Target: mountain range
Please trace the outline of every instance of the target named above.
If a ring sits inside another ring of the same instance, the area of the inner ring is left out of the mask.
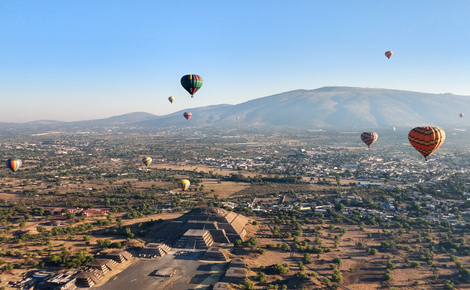
[[[56,128],[123,126],[163,128],[175,126],[198,126],[203,127],[218,126],[245,126],[249,125],[264,126],[278,126],[317,129],[336,129],[351,128],[367,130],[371,129],[397,127],[412,127],[424,125],[450,126],[467,127],[470,116],[470,96],[462,96],[450,94],[434,94],[397,90],[348,87],[324,87],[319,89],[309,90],[296,90],[256,99],[235,105],[218,105],[194,108],[183,110],[192,112],[193,116],[189,121],[183,118],[183,111],[177,112],[163,116],[158,116],[141,112],[133,113],[102,119],[74,122],[40,121],[24,123],[0,123],[0,127],[43,128],[58,129]],[[464,117],[459,117],[459,113],[463,113]]]

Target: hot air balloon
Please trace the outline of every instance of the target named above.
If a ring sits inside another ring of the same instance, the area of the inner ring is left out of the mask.
[[[188,120],[191,118],[192,114],[191,112],[184,112],[183,116]]]
[[[189,92],[191,96],[192,99],[193,97],[193,96],[196,92],[198,90],[202,87],[203,83],[203,78],[198,75],[192,74],[188,74],[190,75],[184,75],[181,79],[181,84],[185,90]]]
[[[427,161],[427,157],[434,153],[445,141],[445,132],[441,128],[432,126],[425,126],[423,127],[416,127],[412,129],[409,133],[408,137],[409,141],[414,148],[420,153],[424,156],[426,162]]]
[[[393,54],[393,52],[391,51],[387,51],[386,50],[385,55],[389,60],[390,58]]]
[[[368,145],[369,149],[373,143],[375,143],[378,138],[378,134],[374,132],[364,132],[361,134],[361,138],[364,143]]]
[[[173,103],[175,99],[173,96],[171,96],[167,99],[171,102],[169,103]]]
[[[458,115],[462,118],[464,115],[465,114],[461,113]]]
[[[23,162],[19,159],[8,159],[6,163],[7,167],[10,169],[14,172],[15,172],[21,167],[22,163]]]
[[[145,157],[141,159],[143,160],[142,161],[145,166],[149,166],[151,164],[152,160],[152,158],[150,157]]]
[[[189,188],[190,184],[190,181],[186,179],[182,179],[178,184],[179,188],[183,190],[184,191]]]
[[[396,129],[395,127],[392,127],[392,128],[393,133]]]

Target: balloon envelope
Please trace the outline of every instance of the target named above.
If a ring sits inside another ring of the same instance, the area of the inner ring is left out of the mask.
[[[378,134],[374,132],[363,132],[361,135],[361,137],[362,141],[370,147],[373,143],[375,143],[378,138]]]
[[[183,116],[188,120],[191,118],[192,114],[191,112],[184,112]]]
[[[465,114],[461,113],[458,115],[462,118],[464,115]]]
[[[389,60],[390,58],[393,54],[393,52],[391,51],[387,51],[386,50],[385,55]]]
[[[21,167],[22,163],[23,162],[19,159],[8,159],[6,163],[8,168],[15,172]]]
[[[179,188],[183,190],[184,191],[189,188],[190,184],[190,181],[186,179],[182,179],[178,184]]]
[[[151,164],[152,160],[152,158],[150,157],[145,157],[141,159],[143,160],[142,161],[144,165],[149,166]]]
[[[173,96],[171,96],[167,99],[172,103],[173,103],[175,99]]]
[[[198,90],[202,87],[203,83],[203,78],[198,75],[194,74],[190,74],[188,75],[184,75],[181,79],[181,84],[185,90],[189,92],[192,98],[196,91]]]
[[[423,155],[427,162],[427,157],[434,153],[445,141],[445,132],[441,128],[433,126],[424,126],[422,127],[416,127],[412,129],[409,133],[408,138],[411,144],[419,153]]]

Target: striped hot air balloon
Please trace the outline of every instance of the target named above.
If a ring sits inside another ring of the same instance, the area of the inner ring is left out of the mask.
[[[368,145],[369,149],[373,143],[375,143],[378,138],[378,134],[374,132],[364,132],[361,134],[361,138],[364,143]]]
[[[389,60],[390,58],[393,54],[393,52],[391,51],[387,51],[386,50],[385,55]]]
[[[441,128],[433,126],[424,126],[422,127],[416,127],[412,129],[409,133],[408,137],[409,141],[414,148],[420,153],[424,156],[426,162],[427,161],[427,157],[434,153],[445,141],[445,132]]]
[[[183,116],[188,120],[191,118],[192,114],[191,112],[184,112]]]
[[[184,75],[181,79],[181,84],[185,90],[189,92],[191,96],[192,99],[194,97],[193,96],[196,92],[198,90],[202,87],[203,83],[203,79],[201,76],[194,74],[190,74],[188,75]]]
[[[149,166],[151,164],[152,160],[152,158],[150,157],[145,157],[141,159],[143,160],[142,161],[145,166]]]
[[[182,179],[178,184],[179,188],[183,190],[184,191],[189,188],[190,184],[190,181],[186,179]]]
[[[6,163],[7,167],[10,169],[14,172],[15,172],[21,167],[22,163],[23,162],[19,159],[8,159]]]

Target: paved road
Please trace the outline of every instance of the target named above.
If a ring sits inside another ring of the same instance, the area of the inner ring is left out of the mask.
[[[221,268],[227,263],[200,261],[196,259],[204,252],[194,252],[188,256],[178,256],[174,255],[175,251],[173,251],[163,257],[155,259],[143,259],[135,263],[122,272],[111,278],[107,283],[102,286],[94,288],[101,290],[129,290],[133,289],[146,290],[154,289],[171,290],[206,289],[212,284],[218,281],[222,273]],[[160,270],[169,268],[176,270],[176,274],[172,277],[159,277],[154,275]]]

